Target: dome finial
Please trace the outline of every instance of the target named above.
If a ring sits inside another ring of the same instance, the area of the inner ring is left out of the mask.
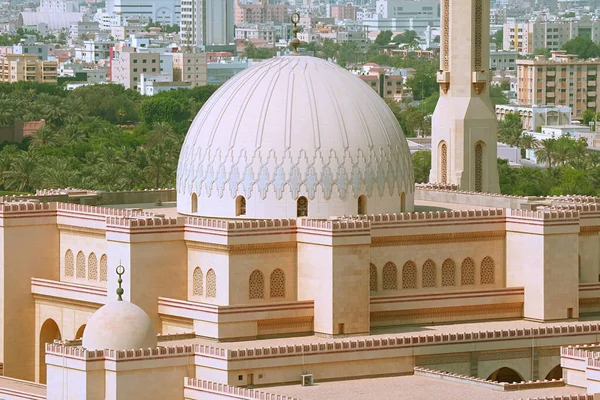
[[[300,41],[297,36],[299,29],[298,31],[297,24],[298,24],[300,20],[300,16],[298,13],[294,13],[291,17],[291,21],[294,26],[292,31],[293,33],[294,38],[292,39],[290,43],[294,50],[293,50],[295,54],[299,54],[298,53],[297,49],[301,42]]]
[[[124,294],[124,290],[121,286],[123,279],[122,281],[122,276],[125,272],[125,268],[120,263],[118,267],[117,265],[116,272],[119,277],[117,283],[118,281],[118,287],[116,291],[116,292],[118,296],[118,301],[122,301],[122,295]]]

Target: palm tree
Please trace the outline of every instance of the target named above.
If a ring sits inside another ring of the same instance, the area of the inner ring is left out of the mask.
[[[172,159],[162,145],[159,145],[145,150],[146,159],[147,165],[143,171],[149,181],[154,183],[154,188],[158,190],[169,174],[171,167]]]
[[[523,133],[520,138],[519,142],[519,146],[523,149],[535,149],[539,147],[540,143],[538,139],[536,138],[531,134],[527,133]]]
[[[181,140],[179,136],[177,136],[171,125],[167,122],[157,122],[153,124],[152,129],[148,134],[146,141],[149,146],[155,146],[166,142],[170,140],[176,143]]]
[[[32,153],[23,152],[13,159],[10,169],[3,173],[4,181],[5,184],[8,189],[19,191],[33,191],[38,180],[38,158]]]
[[[75,186],[78,179],[77,172],[73,170],[68,160],[57,158],[53,158],[52,160],[48,160],[44,163],[45,165],[40,173],[41,177],[41,182],[40,186],[46,188],[62,188]]]
[[[556,141],[553,137],[548,139],[543,139],[541,142],[541,147],[535,150],[534,154],[538,162],[545,163],[547,167],[553,166],[554,149]]]
[[[36,148],[45,146],[54,145],[57,143],[56,131],[47,125],[41,126],[41,128],[34,132],[29,136],[30,140],[29,145],[32,148]]]

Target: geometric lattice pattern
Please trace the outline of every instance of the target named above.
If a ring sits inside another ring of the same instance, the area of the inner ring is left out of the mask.
[[[74,276],[74,257],[72,252],[70,249],[66,251],[65,256],[65,276],[72,277]]]
[[[370,291],[377,291],[377,269],[375,265],[371,263],[370,266],[369,277],[370,275]]]
[[[422,274],[422,288],[435,287],[436,285],[436,267],[435,263],[431,260],[427,260],[423,265]]]
[[[217,285],[216,274],[213,269],[209,269],[206,276],[206,295],[208,298],[212,298],[216,297],[217,293]]]
[[[482,260],[481,267],[481,284],[491,284],[495,283],[495,263],[491,257],[486,257]]]
[[[86,277],[85,256],[83,252],[79,251],[77,255],[76,262],[76,277],[79,278],[86,278]]]
[[[475,147],[475,192],[482,192],[482,172],[483,164],[483,148],[481,143],[477,143]]]
[[[449,36],[450,34],[450,21],[450,0],[443,0],[443,10],[442,27],[443,31],[442,48],[441,48],[443,60],[443,71],[449,71],[449,60],[450,56],[449,52],[450,40]]]
[[[196,267],[193,272],[193,295],[195,296],[199,296],[203,295],[203,273],[200,267]]]
[[[446,143],[443,142],[441,146],[441,180],[443,184],[449,183],[447,181],[447,147]]]
[[[304,217],[308,216],[308,200],[306,197],[302,196],[298,198],[297,203],[297,217]]]
[[[106,282],[107,280],[107,267],[108,265],[107,258],[106,254],[105,254],[101,256],[100,265],[100,281],[102,282]]]
[[[383,268],[382,273],[382,286],[383,290],[397,290],[397,269],[395,264],[391,262],[387,262]]]
[[[454,261],[450,259],[446,259],[442,265],[442,286],[455,286],[456,282],[456,266]]]
[[[402,271],[402,289],[417,289],[417,269],[416,265],[413,261],[409,261],[404,264]]]
[[[475,285],[475,263],[472,258],[467,258],[462,262],[461,269],[461,285]]]
[[[279,269],[275,269],[270,276],[270,298],[285,298],[285,275],[283,270]]]
[[[264,277],[262,272],[258,270],[254,270],[251,274],[249,280],[249,299],[264,299]]]
[[[482,45],[483,11],[483,7],[482,0],[475,0],[475,18],[474,25],[475,23],[474,36],[474,70],[478,72],[482,71],[483,67],[482,62]]]
[[[89,255],[88,260],[88,279],[96,281],[98,278],[98,261],[96,256],[93,252]]]

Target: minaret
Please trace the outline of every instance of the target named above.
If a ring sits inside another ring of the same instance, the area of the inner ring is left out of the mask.
[[[440,98],[432,118],[432,167],[429,182],[453,184],[458,185],[462,190],[495,193],[499,193],[499,181],[497,167],[497,124],[495,114],[489,96],[490,71],[489,66],[489,26],[490,4],[489,0],[441,0],[441,40],[440,69],[437,74],[437,80],[440,85]]]

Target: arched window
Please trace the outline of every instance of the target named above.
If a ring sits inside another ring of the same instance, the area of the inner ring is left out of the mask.
[[[495,267],[493,259],[490,257],[486,257],[482,260],[481,267],[481,284],[491,284],[495,283]]]
[[[435,262],[429,259],[423,264],[422,273],[422,288],[436,287],[436,267]]]
[[[308,215],[308,200],[306,197],[302,196],[297,199],[297,217],[307,217]]]
[[[65,254],[65,276],[69,277],[73,277],[74,275],[74,257],[73,252],[69,249],[68,249]]]
[[[107,280],[107,266],[108,266],[106,253],[101,256],[100,265],[100,281],[102,282],[106,282]]]
[[[375,265],[371,263],[369,272],[370,274],[370,291],[377,291],[377,269]]]
[[[217,293],[217,286],[216,275],[213,269],[209,269],[206,276],[206,295],[208,298],[212,298],[216,297]]]
[[[198,209],[198,198],[196,193],[192,193],[191,200],[191,212],[193,213],[197,213]]]
[[[407,261],[404,265],[402,271],[402,289],[417,289],[417,269],[416,264],[412,261]]]
[[[367,199],[366,195],[360,195],[358,199],[358,214],[361,215],[365,215],[367,212]]]
[[[456,282],[455,276],[456,274],[456,267],[455,262],[451,259],[446,259],[442,265],[442,286],[455,286]]]
[[[402,213],[406,212],[406,196],[405,192],[402,192],[400,196],[401,207],[401,211]]]
[[[387,262],[383,268],[382,273],[382,290],[397,290],[397,269],[395,264],[391,262]]]
[[[88,279],[90,280],[94,280],[94,281],[98,280],[98,261],[96,256],[93,252],[89,255],[88,260]]]
[[[244,196],[237,196],[236,199],[236,216],[242,216],[246,215],[246,200]]]
[[[462,262],[461,267],[461,285],[475,285],[475,263],[472,258],[468,257]]]
[[[448,180],[447,169],[448,169],[448,165],[447,146],[446,144],[443,140],[440,144],[440,157],[441,179],[441,183],[446,184]]]
[[[578,259],[578,277],[580,284],[582,280],[581,279],[581,257],[579,254]]]
[[[258,270],[254,270],[250,275],[249,280],[249,299],[264,299],[264,277],[262,272]]]
[[[270,298],[285,298],[285,275],[283,270],[279,269],[275,269],[270,276]]]
[[[196,267],[193,272],[193,295],[196,296],[202,296],[203,294],[203,283],[204,285],[203,278],[204,280],[202,271],[200,267]]]
[[[86,278],[86,277],[85,256],[83,252],[79,251],[77,255],[76,260],[76,277],[79,278]]]
[[[482,142],[478,142],[475,147],[475,191],[480,193],[483,189],[483,146]]]

